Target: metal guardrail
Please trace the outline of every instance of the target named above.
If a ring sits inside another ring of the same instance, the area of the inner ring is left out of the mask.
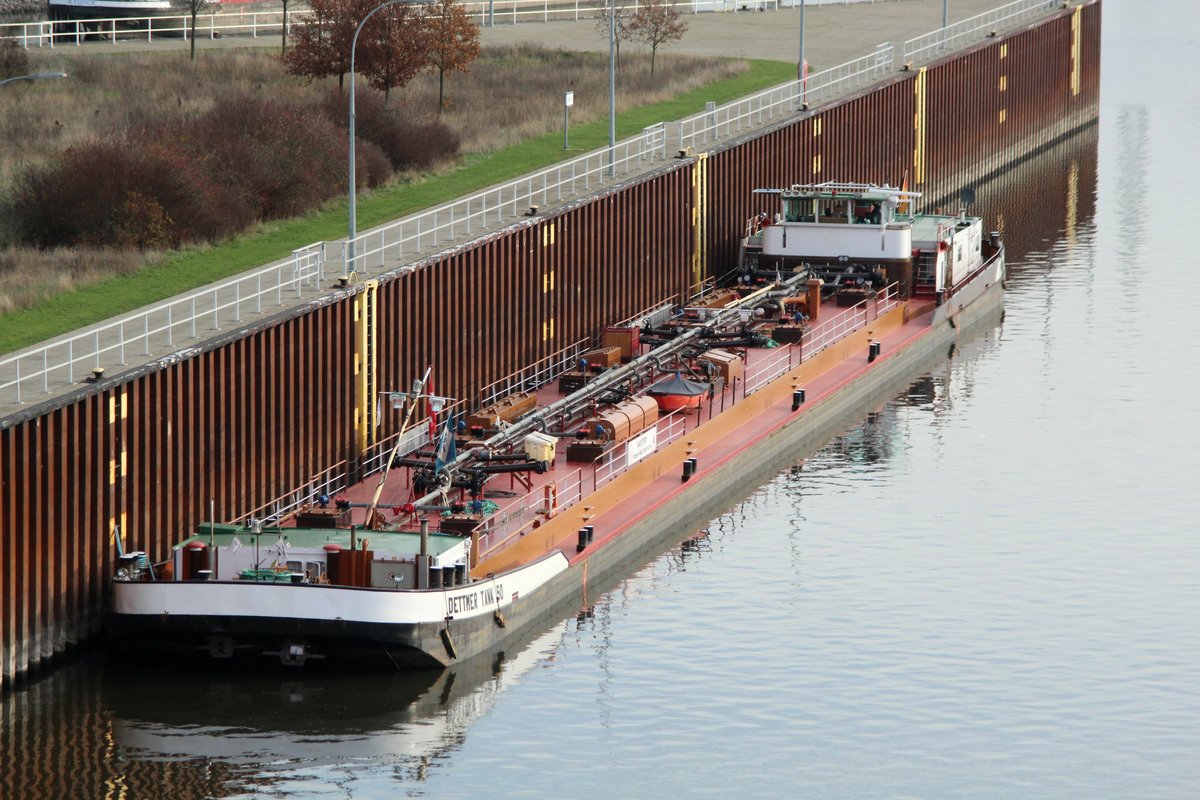
[[[325,282],[328,273],[323,255],[325,243],[318,243],[298,250],[285,262],[260,269],[209,288],[199,290],[75,335],[53,340],[38,347],[0,360],[0,396],[11,390],[15,404],[23,403],[23,392],[40,390],[49,394],[51,382],[73,384],[91,375],[90,370],[128,365],[129,354],[150,357],[152,340],[164,340],[169,351],[175,351],[179,343],[197,341],[227,325],[239,325],[244,315],[263,313],[264,308],[276,308],[326,289]]]
[[[895,307],[899,302],[898,293],[899,283],[892,283],[874,297],[865,299],[841,312],[831,320],[824,322],[811,338],[805,337],[802,343],[803,354],[802,361],[807,361],[816,355]]]
[[[647,128],[639,135],[616,143],[614,148],[605,147],[510,182],[405,218],[369,231],[341,244],[341,260],[347,270],[363,274],[373,269],[383,269],[419,254],[426,248],[437,249],[440,245],[481,232],[510,218],[527,213],[532,207],[546,205],[598,188],[643,166],[647,161],[664,158],[664,131],[661,123]]]
[[[80,46],[86,41],[106,40],[113,45],[125,42],[153,42],[155,38],[173,37],[187,41],[192,37],[215,39],[227,36],[256,37],[279,34],[283,25],[293,26],[306,20],[311,12],[306,9],[289,11],[286,15],[281,11],[252,11],[222,8],[198,16],[194,28],[190,16],[185,14],[76,20],[15,22],[0,24],[0,39],[13,39],[25,47]],[[591,19],[599,15],[607,4],[595,0],[475,0],[463,4],[468,14],[482,28],[494,25]],[[755,11],[781,8],[779,0],[691,0],[667,4],[685,13]],[[641,0],[626,0],[617,4],[619,9],[634,12],[642,5]]]
[[[533,390],[552,381],[575,364],[579,356],[590,347],[590,339],[582,339],[526,367],[489,384],[480,389],[478,407],[486,407],[517,392]]]
[[[1023,20],[1037,17],[1046,11],[1061,6],[1061,0],[1019,0],[906,41],[903,47],[902,63],[913,64],[933,60],[947,53],[988,38],[1001,28],[1009,27]]]
[[[832,98],[880,80],[891,73],[894,63],[893,46],[889,43],[880,43],[870,54],[808,76],[804,82],[792,81],[667,125],[670,146],[682,150],[703,148],[720,140],[736,136],[777,119],[792,115],[805,104]]]

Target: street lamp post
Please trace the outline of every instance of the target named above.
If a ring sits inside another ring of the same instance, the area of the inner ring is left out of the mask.
[[[401,3],[419,4],[421,2],[431,2],[431,0],[386,0],[366,14],[356,28],[352,41],[350,66],[349,111],[348,129],[349,135],[348,191],[349,195],[347,259],[349,271],[353,271],[355,264],[356,214],[355,137],[355,53],[358,38],[367,21],[377,12],[387,7]]]
[[[612,0],[610,12],[610,21],[609,42],[610,46],[609,75],[609,177],[615,177],[615,146],[616,142],[615,127],[615,59],[616,37],[616,17],[617,11],[616,0]]]
[[[799,43],[798,79],[800,83],[801,104],[804,100],[805,64],[805,12],[806,0],[800,0],[800,20]]]
[[[49,79],[66,78],[68,73],[60,72],[47,72],[45,73],[36,73],[8,78],[0,81],[0,85],[18,81],[31,81]]]

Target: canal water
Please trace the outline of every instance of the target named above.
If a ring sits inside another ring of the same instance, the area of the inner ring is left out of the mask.
[[[594,600],[592,608],[543,629],[493,662],[439,675],[311,675],[287,672],[254,679],[197,672],[145,673],[86,657],[0,701],[0,798],[265,797],[489,797],[1118,798],[1193,798],[1200,792],[1200,502],[1197,498],[1200,350],[1195,331],[1196,192],[1200,184],[1200,108],[1169,75],[1177,64],[1194,63],[1195,33],[1157,23],[1140,3],[1106,2],[1100,123],[979,188],[979,210],[1006,233],[1011,264],[1005,316],[859,424]]]

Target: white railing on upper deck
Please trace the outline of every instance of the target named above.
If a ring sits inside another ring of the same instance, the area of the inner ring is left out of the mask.
[[[666,447],[686,432],[687,421],[690,416],[687,409],[679,409],[661,418],[656,422],[655,447],[633,463],[629,463],[628,440],[618,445],[595,460],[592,465],[593,491],[625,472],[636,463]]]
[[[963,48],[994,35],[998,30],[1012,26],[1026,19],[1033,19],[1061,5],[1060,0],[1018,0],[1003,6],[908,40],[904,42],[902,61],[906,64],[915,64],[933,60],[952,51]]]
[[[791,369],[795,364],[793,357],[793,347],[785,345],[770,351],[766,358],[756,361],[753,367],[747,367],[742,376],[743,396],[748,396],[770,383]]]
[[[590,348],[590,339],[581,339],[525,367],[487,385],[480,390],[477,407],[486,407],[517,392],[532,391],[552,381],[575,365],[579,356]]]
[[[347,488],[349,472],[347,462],[343,460],[322,471],[300,486],[272,500],[257,507],[230,523],[236,523],[256,519],[268,522],[276,522],[289,513],[303,506],[315,503],[323,496],[330,497]]]
[[[712,143],[741,134],[775,120],[793,115],[802,104],[825,100],[868,85],[890,74],[894,63],[893,46],[889,43],[881,43],[868,55],[810,75],[805,82],[792,81],[718,107],[713,107],[701,113],[667,125],[669,137],[668,146],[680,149],[700,149]]]
[[[804,338],[802,345],[804,362],[808,360],[820,352],[894,308],[900,302],[898,296],[898,283],[892,283],[872,298],[867,298],[840,312],[834,317],[817,325],[812,336]]]
[[[435,250],[441,246],[486,230],[489,226],[504,223],[505,217],[526,214],[534,206],[543,206],[597,189],[620,176],[628,175],[652,160],[662,158],[664,153],[664,131],[661,123],[646,129],[637,136],[618,142],[614,148],[605,147],[510,182],[399,220],[359,235],[349,242],[342,242],[342,261],[346,270],[361,274],[391,267],[428,249]]]

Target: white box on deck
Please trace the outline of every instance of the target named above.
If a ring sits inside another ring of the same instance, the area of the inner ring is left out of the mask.
[[[557,437],[538,432],[534,432],[527,435],[524,440],[524,446],[527,456],[534,461],[547,462],[554,462]]]

